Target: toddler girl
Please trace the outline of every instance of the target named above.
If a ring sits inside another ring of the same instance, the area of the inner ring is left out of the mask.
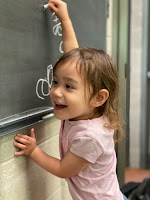
[[[103,51],[90,48],[76,48],[78,45],[72,25],[68,15],[66,4],[59,0],[50,0],[49,5],[50,9],[56,13],[62,23],[63,37],[63,45],[65,54],[61,57],[54,67],[53,76],[53,84],[50,93],[51,100],[54,108],[54,116],[62,121],[60,132],[60,160],[50,156],[45,153],[36,145],[36,141],[33,128],[31,131],[30,136],[17,134],[14,145],[22,150],[14,154],[16,155],[27,155],[41,167],[54,175],[67,180],[70,192],[74,200],[122,200],[125,198],[120,190],[116,174],[116,156],[114,148],[114,133],[118,128],[122,134],[119,115],[114,105],[117,105],[118,87],[118,76],[117,71],[110,57]]]

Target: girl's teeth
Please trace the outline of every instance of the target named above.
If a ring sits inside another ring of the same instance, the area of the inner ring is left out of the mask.
[[[56,106],[60,108],[64,108],[68,106],[65,105],[56,103]]]

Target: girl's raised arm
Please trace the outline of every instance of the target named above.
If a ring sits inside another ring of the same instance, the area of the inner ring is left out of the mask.
[[[64,2],[60,0],[50,0],[48,4],[49,8],[50,8],[51,12],[55,12],[56,16],[60,19],[62,26],[63,47],[64,53],[66,53],[71,50],[79,47],[78,44],[77,40],[73,27],[72,23],[69,17],[67,6],[68,5]]]

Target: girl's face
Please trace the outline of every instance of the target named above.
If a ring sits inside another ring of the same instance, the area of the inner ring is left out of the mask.
[[[54,108],[54,113],[55,117],[61,120],[71,119],[72,120],[83,120],[88,119],[93,117],[93,112],[94,114],[95,109],[92,105],[91,101],[85,99],[85,90],[84,81],[83,79],[78,72],[75,64],[68,62],[60,66],[55,70],[53,80],[53,84],[50,93],[51,100]],[[88,95],[88,90],[87,93]]]

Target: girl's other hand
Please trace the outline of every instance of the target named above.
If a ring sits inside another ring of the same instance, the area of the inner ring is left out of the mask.
[[[19,134],[16,135],[14,139],[17,141],[15,143],[14,141],[14,146],[19,148],[20,150],[19,152],[15,152],[14,154],[15,156],[24,155],[30,156],[31,154],[36,148],[37,147],[36,142],[34,131],[34,129],[31,129],[30,134],[30,136]]]
[[[68,11],[67,6],[68,5],[64,2],[60,0],[50,0],[48,4],[49,7],[51,12],[55,12],[56,16],[60,19],[61,22],[63,22],[69,19]]]

